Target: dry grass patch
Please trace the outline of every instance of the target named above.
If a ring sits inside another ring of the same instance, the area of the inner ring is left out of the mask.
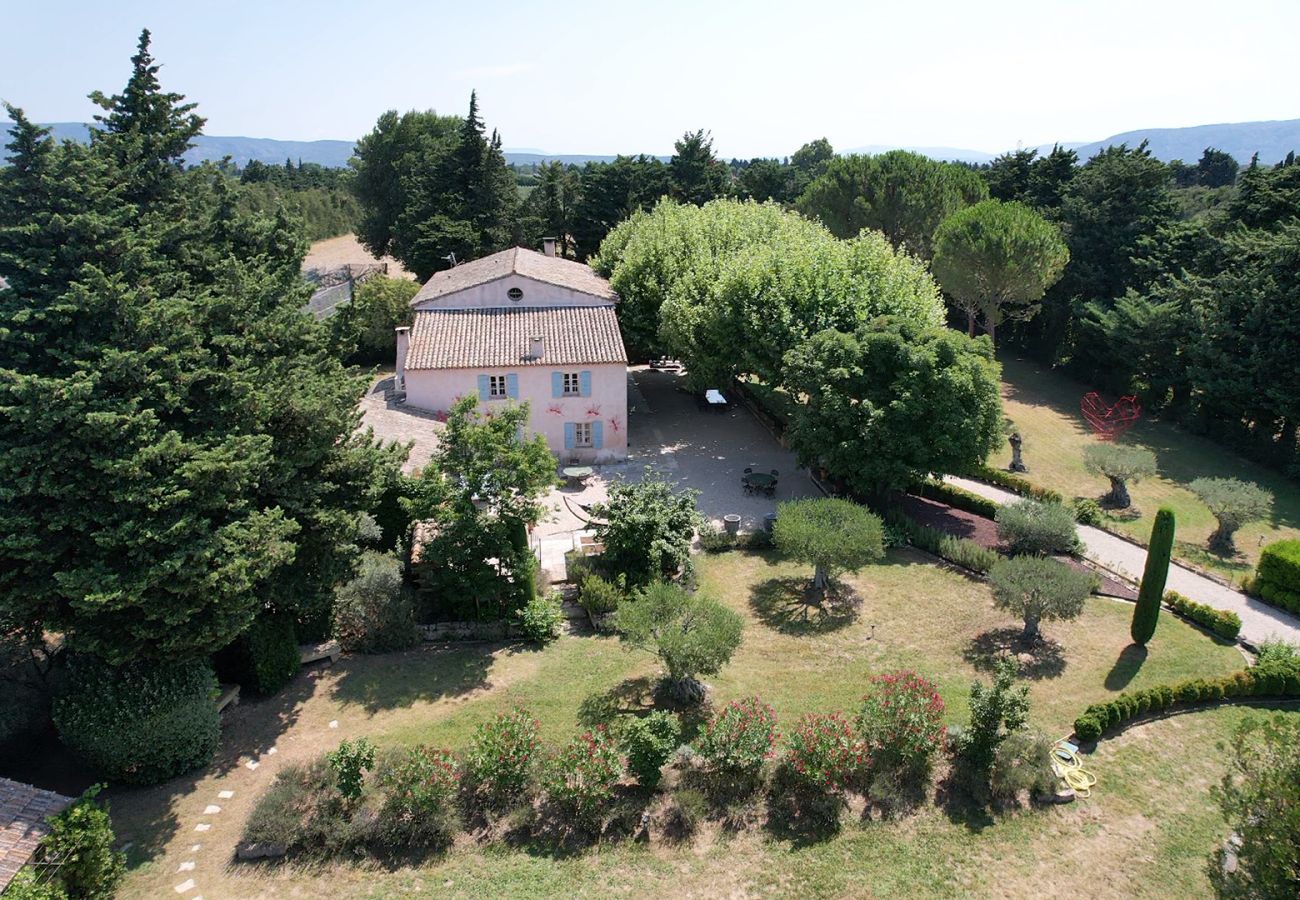
[[[1300,486],[1278,473],[1248,461],[1177,426],[1145,415],[1122,441],[1149,449],[1157,455],[1157,475],[1130,485],[1134,510],[1111,514],[1108,526],[1145,544],[1148,540],[1155,511],[1164,504],[1173,507],[1178,520],[1177,556],[1227,575],[1238,577],[1256,564],[1262,544],[1300,536]],[[1085,471],[1082,450],[1096,439],[1079,412],[1080,399],[1090,388],[1025,360],[1003,359],[1003,392],[1005,411],[1024,438],[1024,458],[1030,470],[1026,477],[1033,483],[1060,492],[1067,500],[1077,497],[1099,498],[1110,490],[1106,478]],[[1207,509],[1185,486],[1201,476],[1237,478],[1255,482],[1275,493],[1274,520],[1248,524],[1237,533],[1238,560],[1227,560],[1205,551],[1205,542],[1217,523]],[[991,466],[1006,468],[1012,452],[1006,446],[988,461]]]

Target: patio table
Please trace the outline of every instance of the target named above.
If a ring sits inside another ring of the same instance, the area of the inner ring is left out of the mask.
[[[568,482],[572,484],[580,483],[594,473],[593,467],[588,466],[570,466],[562,469],[562,473]]]
[[[778,477],[767,473],[757,472],[746,473],[742,477],[742,483],[751,490],[766,492],[774,491],[778,481]]]

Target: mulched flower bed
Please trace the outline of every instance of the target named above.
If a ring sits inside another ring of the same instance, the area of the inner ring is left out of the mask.
[[[969,539],[989,549],[1001,550],[997,532],[997,525],[993,520],[932,500],[905,494],[897,499],[898,508],[918,523],[956,537]],[[1058,557],[1073,569],[1098,575],[1102,583],[1097,593],[1128,600],[1137,600],[1137,591],[1128,584],[1108,575],[1097,572],[1075,559],[1067,557]]]

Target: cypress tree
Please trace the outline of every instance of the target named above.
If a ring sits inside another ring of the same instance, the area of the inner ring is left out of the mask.
[[[1171,509],[1163,506],[1157,513],[1154,523],[1142,580],[1130,630],[1133,642],[1144,647],[1154,634],[1166,583],[1175,533],[1175,516]]]

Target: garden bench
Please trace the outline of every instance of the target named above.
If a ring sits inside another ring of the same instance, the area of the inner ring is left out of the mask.
[[[224,684],[219,686],[220,692],[217,701],[218,713],[222,712],[226,707],[238,705],[239,700],[240,686],[236,684]]]
[[[331,663],[336,662],[341,655],[341,647],[335,639],[317,644],[300,645],[300,664],[305,664],[321,660],[328,659]]]

